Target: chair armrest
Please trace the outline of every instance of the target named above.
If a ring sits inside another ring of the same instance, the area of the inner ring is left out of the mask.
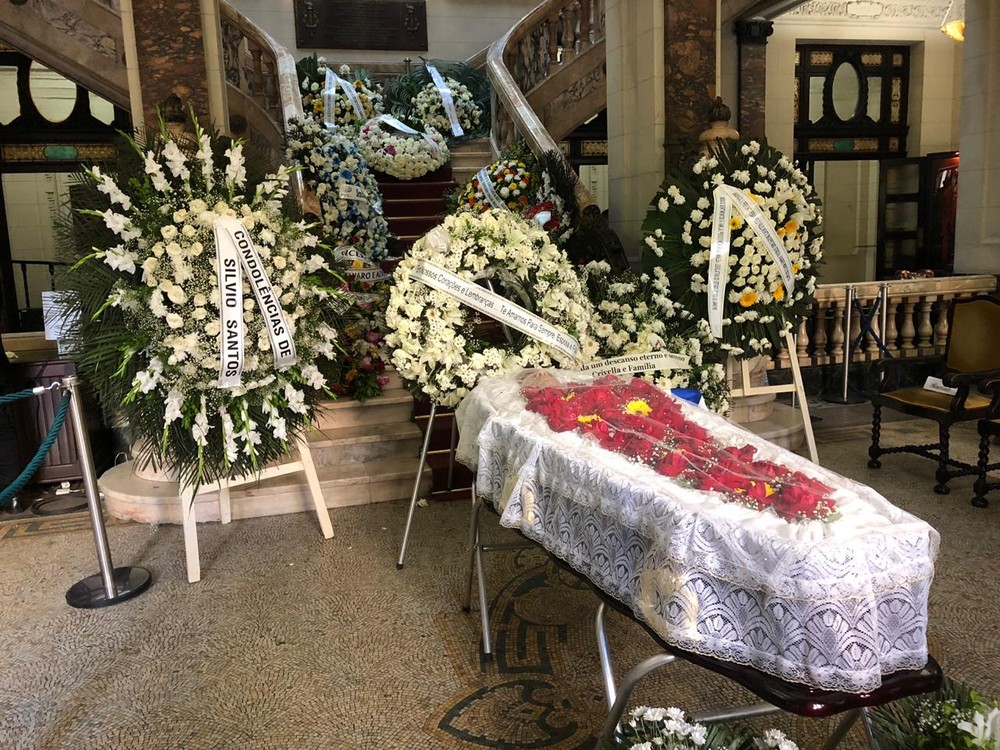
[[[1000,370],[990,370],[986,371],[960,372],[949,372],[942,375],[942,382],[947,387],[958,389],[951,403],[951,412],[957,413],[964,410],[965,402],[972,387],[976,386],[981,389],[989,382],[1000,381]],[[991,400],[990,414],[994,413],[993,404],[1000,399],[1000,388]]]
[[[877,393],[881,393],[893,390],[897,378],[896,373],[901,360],[894,358],[881,358],[875,362],[870,373],[874,376],[874,387],[873,392]]]

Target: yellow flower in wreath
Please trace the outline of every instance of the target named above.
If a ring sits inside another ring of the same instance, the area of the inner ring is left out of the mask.
[[[785,291],[783,285],[783,283],[779,281],[776,286],[772,294],[773,299],[778,302],[782,301],[785,297]]]
[[[729,225],[731,231],[737,231],[742,228],[744,223],[742,218],[738,215],[734,215],[730,218]]]
[[[601,417],[596,414],[592,414],[588,415],[580,415],[577,419],[579,423],[584,424],[589,424],[596,421],[602,421]]]
[[[757,302],[758,298],[756,292],[748,289],[741,294],[739,301],[741,306],[745,308],[749,308]]]

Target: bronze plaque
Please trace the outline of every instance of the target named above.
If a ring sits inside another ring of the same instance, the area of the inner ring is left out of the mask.
[[[296,43],[299,48],[427,51],[426,6],[425,0],[295,0]]]

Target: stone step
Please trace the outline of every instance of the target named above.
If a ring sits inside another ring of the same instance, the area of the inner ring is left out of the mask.
[[[413,397],[401,387],[385,389],[381,396],[361,402],[351,400],[325,401],[317,411],[315,428],[321,432],[326,430],[392,423],[408,423],[412,419],[413,407]]]
[[[382,201],[385,215],[392,217],[421,216],[443,216],[447,205],[442,197],[434,198],[418,197],[416,198],[409,198],[386,200]]]
[[[334,508],[405,499],[411,495],[419,461],[417,456],[400,456],[363,463],[317,467],[317,473],[327,507]],[[114,517],[144,523],[169,523],[178,524],[182,522],[178,483],[166,481],[149,481],[135,476],[131,460],[112,468],[99,478],[99,486],[103,493],[107,512]],[[295,473],[232,489],[230,499],[232,518],[237,519],[302,512],[315,513],[309,496],[304,473]],[[198,496],[194,506],[198,522],[220,520],[218,492],[214,490]],[[420,495],[426,498],[430,492],[431,474],[425,470]]]
[[[367,463],[393,457],[419,455],[423,434],[413,422],[404,422],[329,429],[310,432],[309,444],[317,467],[357,463]]]
[[[379,186],[383,201],[390,201],[398,199],[427,198],[442,198],[444,194],[453,191],[457,184],[451,179],[438,181],[424,182],[410,181],[412,182],[399,181],[391,183],[379,181]]]
[[[401,238],[419,237],[424,235],[431,229],[443,222],[443,217],[433,216],[429,217],[388,217],[388,221],[389,229],[396,235]]]

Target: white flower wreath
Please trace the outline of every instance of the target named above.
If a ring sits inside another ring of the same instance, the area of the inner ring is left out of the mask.
[[[450,153],[443,136],[434,127],[427,127],[426,134],[420,133],[408,134],[379,119],[372,119],[359,132],[358,141],[360,152],[372,170],[404,180],[415,179],[436,170],[448,162]]]
[[[392,349],[391,361],[402,378],[439,405],[456,407],[482,376],[495,375],[514,368],[551,365],[554,359],[566,359],[553,348],[513,332],[513,342],[505,345],[483,336],[483,319],[466,309],[458,298],[410,278],[411,272],[424,260],[453,273],[468,282],[489,281],[499,293],[504,288],[511,299],[528,308],[551,325],[574,336],[581,345],[580,361],[591,361],[598,347],[589,334],[594,313],[580,280],[564,252],[557,248],[538,225],[505,211],[488,211],[481,214],[463,213],[447,217],[444,223],[416,242],[409,254],[396,268],[386,316],[388,346]]]
[[[445,111],[440,91],[432,81],[425,85],[413,100],[414,116],[427,128],[431,127],[450,133],[451,123]],[[479,126],[482,114],[469,88],[455,79],[449,77],[444,80],[452,96],[459,123],[466,132],[473,131]]]
[[[145,170],[138,175],[120,171],[104,174],[97,166],[85,171],[90,182],[107,198],[107,210],[86,209],[82,213],[101,218],[114,236],[114,246],[93,249],[73,266],[65,281],[81,302],[81,325],[76,334],[80,367],[107,407],[125,415],[141,448],[139,459],[178,470],[186,485],[252,473],[287,453],[289,440],[306,429],[327,382],[316,362],[336,358],[336,332],[327,321],[336,281],[303,223],[294,223],[280,212],[291,173],[284,166],[249,192],[242,148],[237,142],[227,149],[198,128],[190,151],[171,140],[148,151],[133,144]],[[223,282],[216,247],[220,221],[237,227],[254,269],[237,274],[234,254]],[[223,320],[223,286],[235,312]],[[274,342],[286,348],[280,358]]]

